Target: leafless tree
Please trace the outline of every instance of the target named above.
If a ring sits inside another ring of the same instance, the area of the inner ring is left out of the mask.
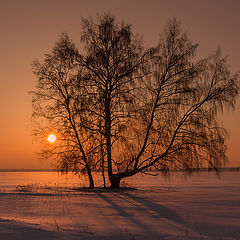
[[[86,54],[79,59],[79,63],[88,73],[89,78],[88,83],[91,90],[90,96],[94,98],[96,102],[93,106],[92,112],[95,117],[95,121],[101,122],[101,126],[96,124],[93,127],[98,130],[99,134],[103,136],[105,141],[104,148],[106,159],[108,176],[113,188],[117,177],[114,172],[120,163],[115,157],[119,154],[115,151],[119,148],[119,144],[126,136],[122,133],[126,132],[126,128],[128,123],[135,114],[136,109],[135,102],[136,96],[134,95],[135,89],[139,83],[138,79],[142,79],[147,73],[144,72],[144,65],[147,60],[147,53],[143,52],[142,40],[133,34],[131,30],[131,26],[123,23],[119,24],[116,22],[115,18],[109,15],[104,15],[103,17],[99,17],[96,23],[91,19],[84,19],[81,38]]]
[[[33,64],[33,72],[37,79],[35,91],[32,91],[33,114],[35,125],[35,135],[44,139],[45,141],[46,135],[52,131],[56,133],[58,139],[55,144],[49,144],[44,146],[41,156],[44,158],[55,156],[59,159],[59,169],[66,172],[71,171],[87,173],[89,180],[89,188],[94,188],[94,183],[91,170],[94,166],[94,161],[92,149],[94,142],[88,131],[82,127],[82,123],[86,117],[84,107],[89,104],[88,99],[84,97],[86,94],[84,87],[76,86],[76,82],[74,79],[79,71],[78,66],[74,63],[79,52],[66,34],[62,34],[59,40],[55,45],[50,54],[46,54],[43,63],[36,61]],[[76,108],[76,103],[78,104]]]
[[[226,130],[219,125],[217,117],[218,112],[223,110],[224,106],[233,108],[238,91],[237,74],[231,74],[225,58],[221,56],[221,52],[218,48],[215,54],[201,60],[196,60],[196,54],[197,44],[192,44],[186,33],[182,33],[180,25],[175,18],[169,22],[161,36],[158,46],[144,51],[142,45],[142,40],[132,33],[131,26],[123,23],[119,24],[112,15],[104,15],[95,22],[90,18],[83,21],[83,29],[81,38],[86,51],[85,57],[79,58],[79,64],[88,71],[91,88],[98,107],[93,110],[96,117],[104,122],[104,129],[98,132],[105,137],[105,147],[109,178],[112,188],[119,188],[120,179],[142,172],[146,173],[150,170],[167,171],[173,168],[191,171],[191,169],[206,166],[217,170],[227,163],[225,140],[227,136]]]
[[[214,54],[200,61],[194,61],[197,45],[190,42],[187,35],[182,33],[178,22],[175,19],[168,24],[163,33],[158,46],[155,50],[151,59],[151,74],[146,77],[145,84],[147,91],[144,95],[144,100],[145,104],[142,111],[139,114],[138,120],[143,119],[135,124],[133,130],[136,134],[138,142],[134,150],[132,161],[127,163],[125,169],[117,174],[119,178],[131,176],[139,172],[146,172],[151,169],[167,171],[171,169],[182,169],[190,171],[194,168],[207,167],[217,170],[227,163],[225,140],[227,136],[226,130],[219,125],[217,117],[218,112],[223,110],[224,106],[230,108],[234,108],[236,98],[238,94],[238,74],[231,74],[226,62],[226,58],[222,57],[220,49]]]
[[[61,143],[61,163],[65,166],[74,166],[75,161],[82,164],[88,173],[93,169],[102,171],[105,184],[104,172],[106,167],[111,188],[119,188],[121,179],[140,173],[165,173],[172,169],[180,169],[190,171],[203,167],[207,167],[217,170],[228,162],[226,155],[226,145],[227,131],[220,125],[217,114],[227,108],[234,109],[235,101],[239,91],[238,84],[238,74],[232,74],[225,58],[219,49],[213,54],[203,59],[198,60],[196,56],[197,44],[192,43],[187,34],[182,32],[179,22],[175,19],[169,22],[161,35],[158,45],[148,49],[144,49],[141,37],[133,33],[131,25],[120,23],[109,13],[95,18],[83,19],[81,38],[82,49],[78,51],[71,42],[71,54],[64,49],[56,67],[49,59],[57,59],[53,52],[57,49],[62,49],[57,42],[52,54],[47,56],[44,64],[35,64],[35,74],[38,80],[37,90],[34,95],[35,112],[46,119],[65,137]],[[69,62],[68,71],[63,74],[60,66]],[[63,75],[69,80],[61,80]],[[51,104],[46,106],[46,100]],[[67,149],[67,155],[62,149]]]

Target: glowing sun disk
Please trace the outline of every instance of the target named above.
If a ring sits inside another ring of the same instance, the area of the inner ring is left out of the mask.
[[[56,136],[54,134],[50,134],[47,139],[50,143],[52,143],[56,141]]]

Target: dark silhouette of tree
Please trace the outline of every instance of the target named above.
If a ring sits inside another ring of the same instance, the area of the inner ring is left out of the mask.
[[[94,183],[92,175],[92,169],[94,166],[94,161],[92,153],[92,145],[94,141],[88,131],[81,124],[85,117],[85,113],[84,106],[89,105],[88,100],[84,96],[86,93],[84,87],[76,86],[76,82],[74,79],[79,71],[78,67],[75,62],[78,52],[74,45],[69,39],[67,35],[63,34],[55,45],[50,54],[46,54],[42,64],[37,61],[33,62],[33,72],[37,79],[36,90],[31,92],[33,96],[32,102],[33,104],[33,115],[35,122],[35,135],[44,138],[52,131],[57,132],[58,141],[54,144],[45,146],[41,154],[43,158],[55,156],[59,159],[59,169],[66,172],[70,170],[77,172],[87,173],[89,180],[89,188],[94,188]],[[80,94],[82,98],[78,99]],[[76,101],[79,105],[76,107]]]
[[[118,181],[118,175],[114,174],[115,169],[120,167],[121,163],[121,159],[116,160],[119,156],[118,151],[123,142],[127,141],[126,136],[126,127],[131,127],[128,123],[135,114],[138,106],[135,106],[135,89],[139,83],[138,79],[142,79],[146,74],[142,69],[147,59],[146,56],[147,54],[142,51],[142,44],[140,39],[131,32],[131,26],[123,23],[117,24],[113,16],[105,15],[99,18],[97,24],[91,19],[83,19],[83,28],[81,38],[86,54],[79,59],[79,63],[81,67],[85,68],[88,75],[87,83],[84,85],[89,85],[89,96],[95,100],[95,102],[90,110],[93,115],[96,123],[92,123],[92,117],[89,123],[105,139],[104,150],[106,158],[108,176],[113,188],[115,187],[115,182]]]
[[[204,167],[217,170],[228,162],[226,155],[226,145],[227,131],[219,124],[218,115],[225,107],[234,109],[236,98],[238,94],[238,74],[231,74],[226,58],[222,57],[220,48],[213,54],[201,60],[196,59],[197,44],[193,44],[186,33],[182,32],[179,24],[175,18],[169,22],[161,35],[158,46],[148,49],[144,49],[141,38],[134,34],[131,26],[123,22],[118,23],[113,16],[106,14],[95,19],[84,19],[81,35],[82,53],[78,52],[72,44],[73,53],[70,57],[73,64],[71,68],[71,98],[74,102],[71,112],[74,117],[75,129],[80,137],[77,143],[78,155],[70,149],[64,163],[72,165],[72,161],[79,158],[83,161],[85,169],[93,169],[102,170],[103,178],[105,183],[104,170],[107,169],[108,177],[112,188],[119,188],[121,179],[132,176],[138,173],[165,173],[172,169],[180,169],[190,171]],[[65,128],[64,117],[57,123]],[[48,85],[45,89],[48,94],[52,95]],[[70,123],[70,128],[74,133],[74,128]],[[76,133],[72,139],[76,143]],[[62,116],[68,116],[67,110]],[[45,108],[46,113],[52,112]]]

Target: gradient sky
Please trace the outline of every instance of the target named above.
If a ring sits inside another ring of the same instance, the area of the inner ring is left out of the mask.
[[[79,35],[81,27],[81,17],[94,16],[98,13],[110,12],[119,19],[132,24],[135,31],[142,35],[147,47],[157,43],[159,34],[167,21],[175,16],[182,24],[183,29],[187,31],[193,41],[199,43],[198,56],[204,56],[215,51],[217,46],[221,46],[224,54],[229,56],[229,63],[233,72],[240,70],[240,13],[240,0],[234,0],[108,0],[0,0],[0,117],[0,168],[44,168],[49,167],[49,162],[40,162],[35,155],[39,147],[33,143],[31,124],[31,97],[27,92],[33,90],[35,80],[31,70],[31,63],[36,59],[43,60],[43,55],[51,50],[61,32],[67,32],[77,45],[79,41]],[[230,138],[228,142],[228,154],[231,166],[240,166],[240,100],[238,100],[235,113],[225,112],[222,117],[223,125],[230,131]]]

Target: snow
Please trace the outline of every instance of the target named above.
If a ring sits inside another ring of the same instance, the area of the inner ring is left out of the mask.
[[[234,239],[240,239],[240,172],[223,172],[220,179],[213,173],[202,173],[194,175],[185,179],[181,173],[174,173],[167,181],[161,176],[156,177],[139,175],[124,181],[125,188],[117,191],[105,190],[101,188],[100,180],[97,190],[89,190],[83,187],[87,186],[84,178],[78,178],[71,174],[66,177],[53,172],[10,173],[0,172],[0,240],[57,239],[104,239],[108,240],[133,239],[211,239],[227,240]]]

